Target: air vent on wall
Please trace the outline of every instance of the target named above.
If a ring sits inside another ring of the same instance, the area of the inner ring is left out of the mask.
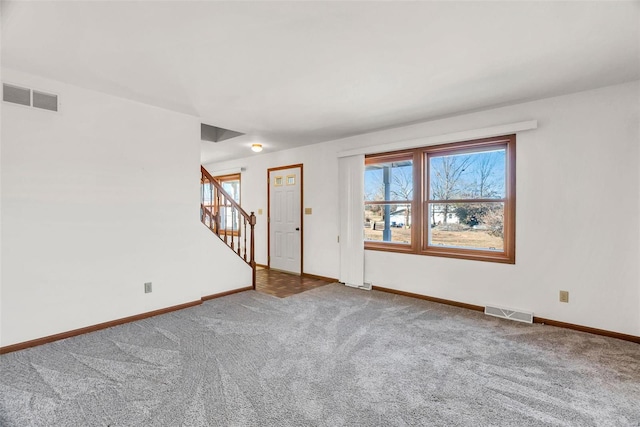
[[[31,107],[57,112],[59,104],[58,103],[58,95],[43,92],[9,84],[3,83],[3,101],[21,105]]]
[[[31,106],[31,90],[27,88],[24,88],[7,84],[3,84],[3,101],[22,105],[27,106]]]
[[[58,111],[58,99],[57,95],[49,94],[33,90],[33,107],[44,109],[52,111]]]

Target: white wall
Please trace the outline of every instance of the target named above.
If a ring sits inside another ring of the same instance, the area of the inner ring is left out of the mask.
[[[2,232],[1,234],[2,226],[2,158],[2,124],[3,102],[0,101],[0,346],[2,339],[2,278],[3,277],[2,270]],[[0,66],[0,82],[4,81],[4,72]],[[0,19],[0,44],[1,46],[2,30],[1,32],[2,23],[2,19]],[[3,4],[0,4],[0,16],[3,11]]]
[[[337,200],[337,152],[350,149],[469,130],[528,120],[538,120],[539,129],[520,133],[517,139],[517,209],[516,264],[512,265],[370,251],[365,254],[365,280],[381,286],[478,305],[494,304],[534,311],[536,316],[640,336],[640,214],[639,139],[638,120],[640,116],[639,83],[635,82],[397,128],[281,152],[251,156],[240,160],[206,166],[211,170],[246,167],[242,177],[242,203],[251,210],[266,209],[266,168],[304,162],[304,206],[313,208],[313,215],[305,216],[304,241],[304,272],[338,278],[338,245],[336,239],[339,227]],[[257,259],[266,264],[266,228],[264,215],[258,218]],[[558,302],[558,290],[570,291],[570,304]],[[602,223],[608,209],[612,209],[612,223]],[[619,221],[619,214],[624,213],[625,221]]]
[[[312,208],[312,215],[304,215],[303,232],[304,272],[338,278],[338,219],[337,208],[338,198],[336,193],[338,169],[335,148],[327,144],[310,146],[267,154],[262,154],[223,164],[206,164],[205,168],[214,175],[219,171],[240,167],[247,168],[241,174],[241,193],[242,207],[248,212],[254,211],[257,219],[255,230],[256,238],[256,263],[267,265],[267,168],[303,163],[303,206]],[[262,215],[258,214],[258,209],[262,209]]]
[[[1,175],[2,205],[1,342],[3,346],[196,300],[203,296],[252,284],[250,269],[199,222],[199,119],[11,70],[3,69],[3,81],[60,94],[61,112],[56,113],[4,103],[2,110],[2,142]],[[153,282],[153,293],[143,294],[143,282]]]

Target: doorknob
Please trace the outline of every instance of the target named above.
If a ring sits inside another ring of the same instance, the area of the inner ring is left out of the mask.
[[[297,226],[295,230],[298,231],[301,229],[298,227]]]

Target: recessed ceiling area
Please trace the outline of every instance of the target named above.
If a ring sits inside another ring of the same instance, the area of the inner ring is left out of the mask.
[[[225,141],[202,143],[202,163],[249,156],[252,143],[262,143],[265,153],[456,114],[640,79],[640,2],[219,2],[215,1],[119,2],[2,2],[2,67],[7,67],[199,117],[201,121],[245,134]]]
[[[216,143],[244,135],[244,134],[236,131],[202,123],[201,124],[201,140]]]

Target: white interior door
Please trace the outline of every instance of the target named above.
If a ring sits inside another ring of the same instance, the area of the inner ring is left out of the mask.
[[[269,238],[270,246],[270,267],[276,269],[299,274],[301,273],[301,202],[300,167],[288,169],[274,170],[269,172],[269,185],[270,189],[269,214],[270,234]]]

